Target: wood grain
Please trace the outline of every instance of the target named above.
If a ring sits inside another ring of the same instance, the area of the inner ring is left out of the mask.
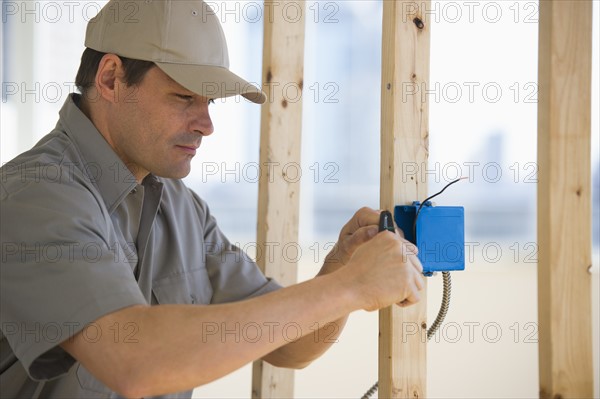
[[[539,247],[538,276],[539,353],[540,393],[541,398],[591,398],[593,394],[591,304],[591,180],[591,63],[592,41],[592,1],[540,1],[539,41],[538,170],[538,243]]]
[[[382,86],[381,140],[381,179],[380,208],[392,211],[395,204],[409,204],[416,200],[423,200],[427,195],[426,173],[421,173],[426,168],[428,156],[428,109],[427,96],[422,95],[429,82],[430,28],[428,16],[424,11],[430,8],[430,1],[383,1]],[[380,338],[379,343],[379,397],[390,398],[423,398],[426,394],[426,287],[422,292],[422,299],[418,304],[405,309],[395,306],[381,310],[379,317]]]
[[[262,256],[257,257],[257,263],[266,275],[274,278],[284,286],[294,284],[297,280],[297,263],[295,257],[287,256],[284,248],[298,245],[299,198],[300,180],[298,176],[300,165],[302,106],[301,95],[303,84],[305,13],[305,1],[277,1],[265,0],[265,10],[277,10],[265,14],[264,23],[263,68],[263,90],[268,95],[267,103],[262,106],[261,119],[260,157],[261,173],[259,184],[257,246],[262,249]],[[292,398],[294,391],[293,370],[279,369],[260,360],[253,363],[252,398]],[[293,3],[293,9],[301,8],[301,14],[291,16],[279,11],[287,8],[287,3]]]

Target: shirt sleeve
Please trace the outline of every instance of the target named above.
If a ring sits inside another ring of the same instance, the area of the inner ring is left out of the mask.
[[[0,314],[1,328],[13,351],[31,377],[38,380],[50,379],[65,374],[76,361],[58,345],[88,326],[84,338],[93,341],[110,331],[102,331],[93,322],[102,316],[128,306],[147,303],[138,286],[124,252],[115,236],[110,217],[102,200],[90,187],[75,182],[63,183],[32,180],[18,184],[3,184],[0,188],[1,243],[2,251],[0,269]]]
[[[211,214],[206,203],[202,200],[192,191],[198,212],[204,227],[204,241],[207,272],[213,288],[212,304],[223,303],[242,300],[265,294],[281,288],[279,284],[274,280],[265,276],[254,261],[242,250],[231,243],[219,228],[215,219]]]

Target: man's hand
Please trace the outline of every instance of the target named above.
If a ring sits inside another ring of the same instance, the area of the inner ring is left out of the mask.
[[[323,268],[320,274],[325,274],[339,269],[348,264],[343,270],[344,278],[353,278],[352,284],[359,283],[358,291],[364,294],[365,310],[375,310],[396,303],[401,306],[408,306],[419,301],[420,292],[423,288],[422,266],[417,256],[418,251],[415,245],[404,239],[404,233],[396,228],[396,234],[389,232],[382,232],[378,234],[380,211],[364,207],[359,210],[342,229],[337,243],[333,250],[328,254]]]
[[[361,245],[375,236],[378,232],[378,224],[380,215],[380,211],[374,210],[367,207],[363,207],[354,214],[352,218],[348,221],[342,229],[339,236],[338,241],[333,249],[327,256],[325,261],[328,272],[338,269],[347,263],[356,249]]]
[[[344,273],[345,278],[350,278],[360,296],[365,310],[376,310],[396,303],[401,306],[407,306],[418,302],[420,298],[420,292],[423,288],[422,266],[417,256],[417,250],[414,245],[397,234],[385,231],[378,234],[374,238],[357,248],[344,270],[337,273]]]

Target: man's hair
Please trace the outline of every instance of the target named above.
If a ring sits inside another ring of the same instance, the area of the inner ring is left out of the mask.
[[[90,88],[94,86],[95,78],[99,64],[103,56],[107,54],[86,47],[82,55],[81,62],[75,80],[75,84],[79,91],[85,96]],[[150,69],[155,66],[154,62],[127,58],[119,56],[122,62],[125,73],[124,80],[128,86],[134,85],[139,83]]]

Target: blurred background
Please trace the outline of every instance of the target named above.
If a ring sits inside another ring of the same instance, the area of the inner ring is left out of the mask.
[[[536,164],[538,3],[534,1],[433,1],[429,10],[432,23],[430,86],[407,94],[430,100],[430,163],[406,172],[427,174],[431,194],[459,176],[469,177],[435,199],[438,205],[461,205],[465,207],[467,270],[453,274],[453,301],[444,325],[428,347],[428,396],[443,398],[531,398],[538,397],[536,235]],[[330,1],[306,1],[306,38],[304,92],[300,94],[292,88],[281,87],[290,101],[303,101],[303,124],[301,178],[299,281],[314,276],[344,223],[362,206],[379,207],[379,154],[382,2],[374,0]],[[4,164],[36,142],[56,125],[58,111],[71,91],[82,50],[86,23],[98,12],[105,1],[2,1],[2,86],[0,160]],[[206,200],[229,239],[252,252],[256,229],[260,108],[237,97],[210,106],[216,133],[204,141],[185,182]],[[330,351],[309,367],[296,373],[296,397],[359,397],[377,378],[377,313],[357,312],[351,316],[346,331]],[[261,82],[262,39],[265,11],[261,1],[226,1],[208,2],[222,22],[228,41],[232,70],[253,82]],[[592,158],[594,268],[593,281],[594,366],[598,376],[599,194],[600,189],[598,108],[598,2],[594,2]],[[250,397],[250,366],[195,391],[197,398]],[[441,297],[441,276],[429,278],[428,317],[435,318]],[[295,21],[296,7],[278,7],[273,12],[284,12]],[[600,392],[595,378],[595,398]]]

